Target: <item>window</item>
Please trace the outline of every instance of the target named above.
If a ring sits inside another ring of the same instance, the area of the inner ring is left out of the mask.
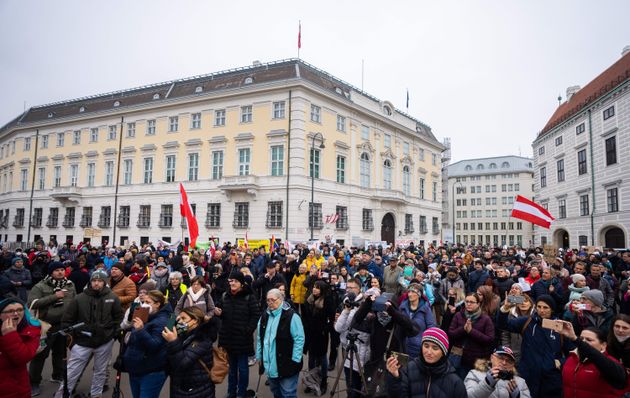
[[[340,155],[337,155],[336,164],[336,181],[339,183],[345,183],[345,157]]]
[[[117,126],[115,125],[111,125],[109,126],[108,135],[108,140],[115,140],[117,135]]]
[[[383,188],[389,190],[391,190],[392,184],[392,173],[391,164],[390,160],[386,159],[383,164]]]
[[[555,142],[555,146],[557,146],[561,145],[563,141],[562,140],[562,136],[558,136],[557,138],[556,136]]]
[[[437,217],[432,217],[432,233],[435,234],[439,234],[439,222]],[[479,229],[481,229],[480,227]]]
[[[241,123],[251,123],[253,119],[252,108],[251,104],[247,106],[242,106],[241,109]]]
[[[153,168],[153,158],[145,158],[144,161],[144,175],[143,182],[146,184],[151,184],[152,182]]]
[[[166,158],[166,182],[174,182],[175,180],[176,164],[176,155],[167,155]]]
[[[606,120],[614,116],[615,114],[615,110],[614,106],[610,106],[610,107],[604,110],[603,113],[603,120]]]
[[[559,218],[562,219],[566,218],[566,199],[561,199],[558,201],[559,213]]]
[[[362,230],[365,231],[373,231],[374,227],[373,218],[371,209],[364,209],[366,208],[362,209]]]
[[[16,213],[13,224],[13,227],[19,228],[24,226],[24,222],[25,212],[24,208],[18,208],[17,210],[16,208]]]
[[[433,181],[432,184],[432,200],[433,202],[437,202],[438,187],[438,183],[435,181]]]
[[[346,119],[344,116],[338,115],[337,116],[337,130],[342,132],[346,132]]]
[[[132,183],[133,160],[129,159],[125,159],[124,161],[123,172],[123,184],[128,185]]]
[[[308,222],[309,228],[315,229],[319,229],[323,228],[322,215],[322,203],[315,203],[309,202],[309,220]]]
[[[142,228],[148,228],[150,227],[151,215],[151,206],[149,205],[140,205],[140,209],[137,223],[137,227]]]
[[[225,109],[215,110],[215,121],[214,125],[217,126],[225,126],[226,122],[226,113]]]
[[[43,167],[38,169],[38,188],[39,190],[43,190],[45,187],[45,176],[46,168]]]
[[[156,120],[152,119],[151,120],[147,120],[146,136],[147,135],[155,135],[156,133]]]
[[[424,234],[428,232],[427,222],[426,220],[426,216],[420,216],[419,219],[419,232],[422,234]]]
[[[92,227],[93,215],[92,207],[83,207],[83,210],[80,223],[80,226],[84,228],[87,227]]]
[[[403,142],[403,154],[405,155],[409,155],[409,153],[410,147],[408,142]]]
[[[419,159],[420,161],[424,161],[425,159],[425,150],[422,148],[420,148],[419,151]]]
[[[161,211],[160,216],[159,227],[164,228],[172,227],[173,223],[173,206],[172,204],[169,204],[165,205],[161,205]]]
[[[541,188],[542,188],[546,187],[547,183],[546,182],[546,167],[542,167],[540,170],[540,184]]]
[[[212,179],[215,180],[221,179],[223,175],[223,151],[213,151],[212,154]]]
[[[618,212],[619,211],[618,200],[618,188],[616,187],[607,190],[607,209],[608,213]]]
[[[360,160],[360,181],[361,187],[366,188],[370,187],[370,161],[369,157],[366,152],[362,152]]]
[[[514,186],[514,191],[517,192],[520,190],[520,183],[515,183]]]
[[[57,133],[57,147],[62,147],[64,146],[65,138],[65,133]]]
[[[70,185],[74,187],[76,187],[78,183],[79,173],[79,168],[78,164],[73,164],[71,165],[70,166]]]
[[[54,228],[58,226],[58,223],[59,209],[54,207],[53,208],[49,208],[49,214],[46,226],[50,228]]]
[[[31,224],[33,227],[38,228],[42,226],[43,213],[43,209],[41,208],[34,208],[34,213],[32,217]]]
[[[56,188],[60,187],[61,185],[61,166],[54,166],[53,171],[53,187]]]
[[[558,182],[562,182],[565,181],[564,166],[564,159],[561,159],[557,161],[557,180]]]
[[[81,132],[80,130],[76,130],[74,131],[73,132],[73,145],[80,145],[81,141]]]
[[[321,123],[321,107],[315,105],[311,105],[311,120],[312,122]]]
[[[267,214],[266,221],[266,228],[282,228],[282,207],[283,201],[274,201],[272,202],[268,202]]]
[[[201,128],[201,113],[193,113],[191,116],[191,129],[197,129]]]
[[[438,154],[432,153],[432,165],[437,165]]]
[[[389,134],[384,134],[384,141],[383,139],[384,147],[387,148],[391,148],[391,135]]]
[[[63,227],[74,227],[75,223],[75,216],[76,212],[74,207],[67,207],[66,210],[66,214],[65,212],[63,223],[62,222]]]
[[[406,195],[410,195],[410,186],[411,184],[410,177],[411,179],[409,167],[404,165],[403,170],[403,183],[402,185],[403,189],[403,193]]]
[[[118,217],[118,221],[117,223],[119,227],[129,227],[130,223],[130,206],[120,206],[120,211]]]
[[[585,123],[582,123],[576,126],[576,135],[579,135],[585,132]]]
[[[250,165],[251,155],[250,148],[242,148],[238,150],[239,156],[239,175],[249,175],[250,169]]]
[[[425,197],[425,178],[420,178],[419,181],[419,195],[420,199],[424,199]]]
[[[199,168],[199,154],[197,153],[192,153],[188,154],[188,181],[196,181],[198,180]]]
[[[284,101],[280,101],[278,102],[273,102],[273,119],[281,119],[285,117],[285,103]]]
[[[615,164],[617,163],[616,150],[616,137],[614,136],[605,140],[606,161],[606,165],[610,165]]]
[[[178,130],[178,116],[173,116],[175,117],[169,117],[169,132],[177,132]]]
[[[335,227],[339,230],[346,230],[349,228],[348,221],[347,207],[345,206],[336,206],[336,215],[338,216]]]
[[[369,140],[370,134],[370,129],[368,126],[364,125],[362,125],[361,130],[361,138],[364,140]]]
[[[507,184],[502,184],[502,192],[507,192]]]
[[[271,176],[282,176],[284,167],[284,146],[280,145],[276,146],[271,146]]]
[[[98,223],[98,227],[103,228],[109,227],[111,223],[111,206],[102,206],[101,209]]]
[[[545,152],[545,148],[546,147],[543,146],[539,147],[538,153],[539,155],[543,155]]]
[[[31,139],[30,137],[26,137],[24,140],[23,152],[24,151],[30,151],[31,147]]]
[[[585,216],[589,215],[589,196],[587,195],[580,195],[579,199],[580,207],[580,214],[581,216]]]
[[[318,149],[312,148],[310,152],[309,172],[309,176],[312,177],[316,178],[320,178],[320,150]]]
[[[408,235],[414,233],[413,221],[413,217],[412,214],[405,214],[405,224],[404,233]]]
[[[95,163],[91,163],[93,162],[87,164],[87,186],[90,187],[94,187],[95,183],[95,177],[96,167]]]
[[[205,226],[208,228],[216,228],[220,227],[221,213],[221,203],[208,203],[207,208],[206,221]]]
[[[42,135],[41,138],[42,139],[41,144],[41,148],[43,149],[47,149],[48,147],[48,135]]]
[[[130,123],[127,123],[127,138],[131,138],[135,137],[136,133],[136,123],[134,122]]]
[[[233,228],[247,228],[249,219],[249,202],[236,202],[235,207],[233,223]]]
[[[583,149],[579,151],[578,152],[577,156],[578,160],[578,175],[582,175],[587,173],[587,166],[586,149]]]

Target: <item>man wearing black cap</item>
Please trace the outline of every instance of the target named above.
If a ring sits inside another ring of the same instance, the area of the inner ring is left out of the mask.
[[[75,287],[72,281],[65,278],[65,267],[61,262],[53,261],[48,264],[48,275],[33,287],[28,296],[28,306],[38,313],[40,319],[51,324],[49,335],[59,330],[63,315],[76,295]],[[59,383],[63,381],[65,345],[65,339],[60,336],[56,336],[52,338],[48,336],[46,348],[41,352],[30,362],[29,371],[32,392],[32,396],[39,395],[40,389],[39,385],[42,379],[42,371],[45,361],[52,349],[52,362],[53,366],[52,381]]]
[[[277,273],[276,266],[278,262],[274,260],[266,264],[266,273],[261,275],[253,282],[252,287],[257,290],[259,296],[260,304],[261,309],[263,310],[267,308],[266,302],[267,292],[275,287],[276,283],[282,283],[286,286],[286,282],[284,278],[281,274]]]

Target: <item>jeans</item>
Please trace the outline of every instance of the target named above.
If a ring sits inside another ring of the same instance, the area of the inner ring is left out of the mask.
[[[228,382],[228,387],[227,392],[229,397],[245,397],[249,380],[248,354],[228,354],[229,367]]]
[[[161,390],[166,380],[166,373],[162,371],[140,375],[129,374],[129,381],[133,398],[159,398]]]
[[[270,384],[270,388],[273,394],[274,398],[297,398],[297,385],[298,381],[299,373],[292,376],[281,378],[268,378]]]

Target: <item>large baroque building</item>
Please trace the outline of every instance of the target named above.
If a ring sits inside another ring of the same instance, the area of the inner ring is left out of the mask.
[[[535,228],[535,239],[537,244],[551,244],[564,248],[588,245],[615,248],[629,247],[630,206],[630,50],[627,46],[620,59],[584,87],[574,86],[568,88],[566,101],[558,107],[533,143],[536,171],[536,201],[548,209],[555,219],[550,229]]]
[[[5,242],[55,238],[59,241],[90,239],[109,242],[175,240],[187,236],[179,213],[179,183],[183,182],[200,226],[200,241],[213,237],[229,242],[248,234],[249,239],[281,238],[296,241],[330,238],[349,245],[373,241],[411,240],[428,243],[439,240],[441,201],[440,165],[443,148],[427,125],[395,108],[392,103],[378,99],[302,61],[294,59],[264,64],[256,62],[251,66],[206,75],[30,108],[0,129],[0,239]]]
[[[516,195],[521,195],[533,199],[533,161],[528,158],[516,156],[497,157],[462,160],[448,166],[448,183],[450,203],[449,222],[456,243],[470,245],[482,244],[492,246],[517,245],[528,248],[532,243],[532,224],[527,222],[510,217]]]

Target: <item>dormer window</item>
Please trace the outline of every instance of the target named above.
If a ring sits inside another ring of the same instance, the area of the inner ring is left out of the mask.
[[[156,100],[160,99],[160,95],[161,94],[157,93],[153,95],[153,100]]]
[[[505,169],[505,168],[509,168],[510,166],[511,165],[507,162],[503,162],[501,167]]]
[[[114,107],[119,107],[120,105],[120,101],[115,101],[113,104]]]
[[[497,167],[498,166],[494,163],[490,163],[489,168],[492,169],[496,169]]]
[[[252,84],[254,81],[252,77],[246,77],[244,81],[244,84]]]
[[[390,116],[392,115],[392,110],[389,106],[385,105],[383,108],[383,113],[384,111],[385,115]]]
[[[79,108],[79,112],[81,113],[85,112],[85,108],[86,107],[82,106]]]
[[[195,89],[195,93],[199,93],[203,92],[203,87],[201,86],[197,86]]]
[[[465,171],[470,171],[472,170],[472,166],[468,165],[465,167]]]
[[[53,112],[49,112],[47,116],[48,118],[52,118],[54,115],[54,113]]]

